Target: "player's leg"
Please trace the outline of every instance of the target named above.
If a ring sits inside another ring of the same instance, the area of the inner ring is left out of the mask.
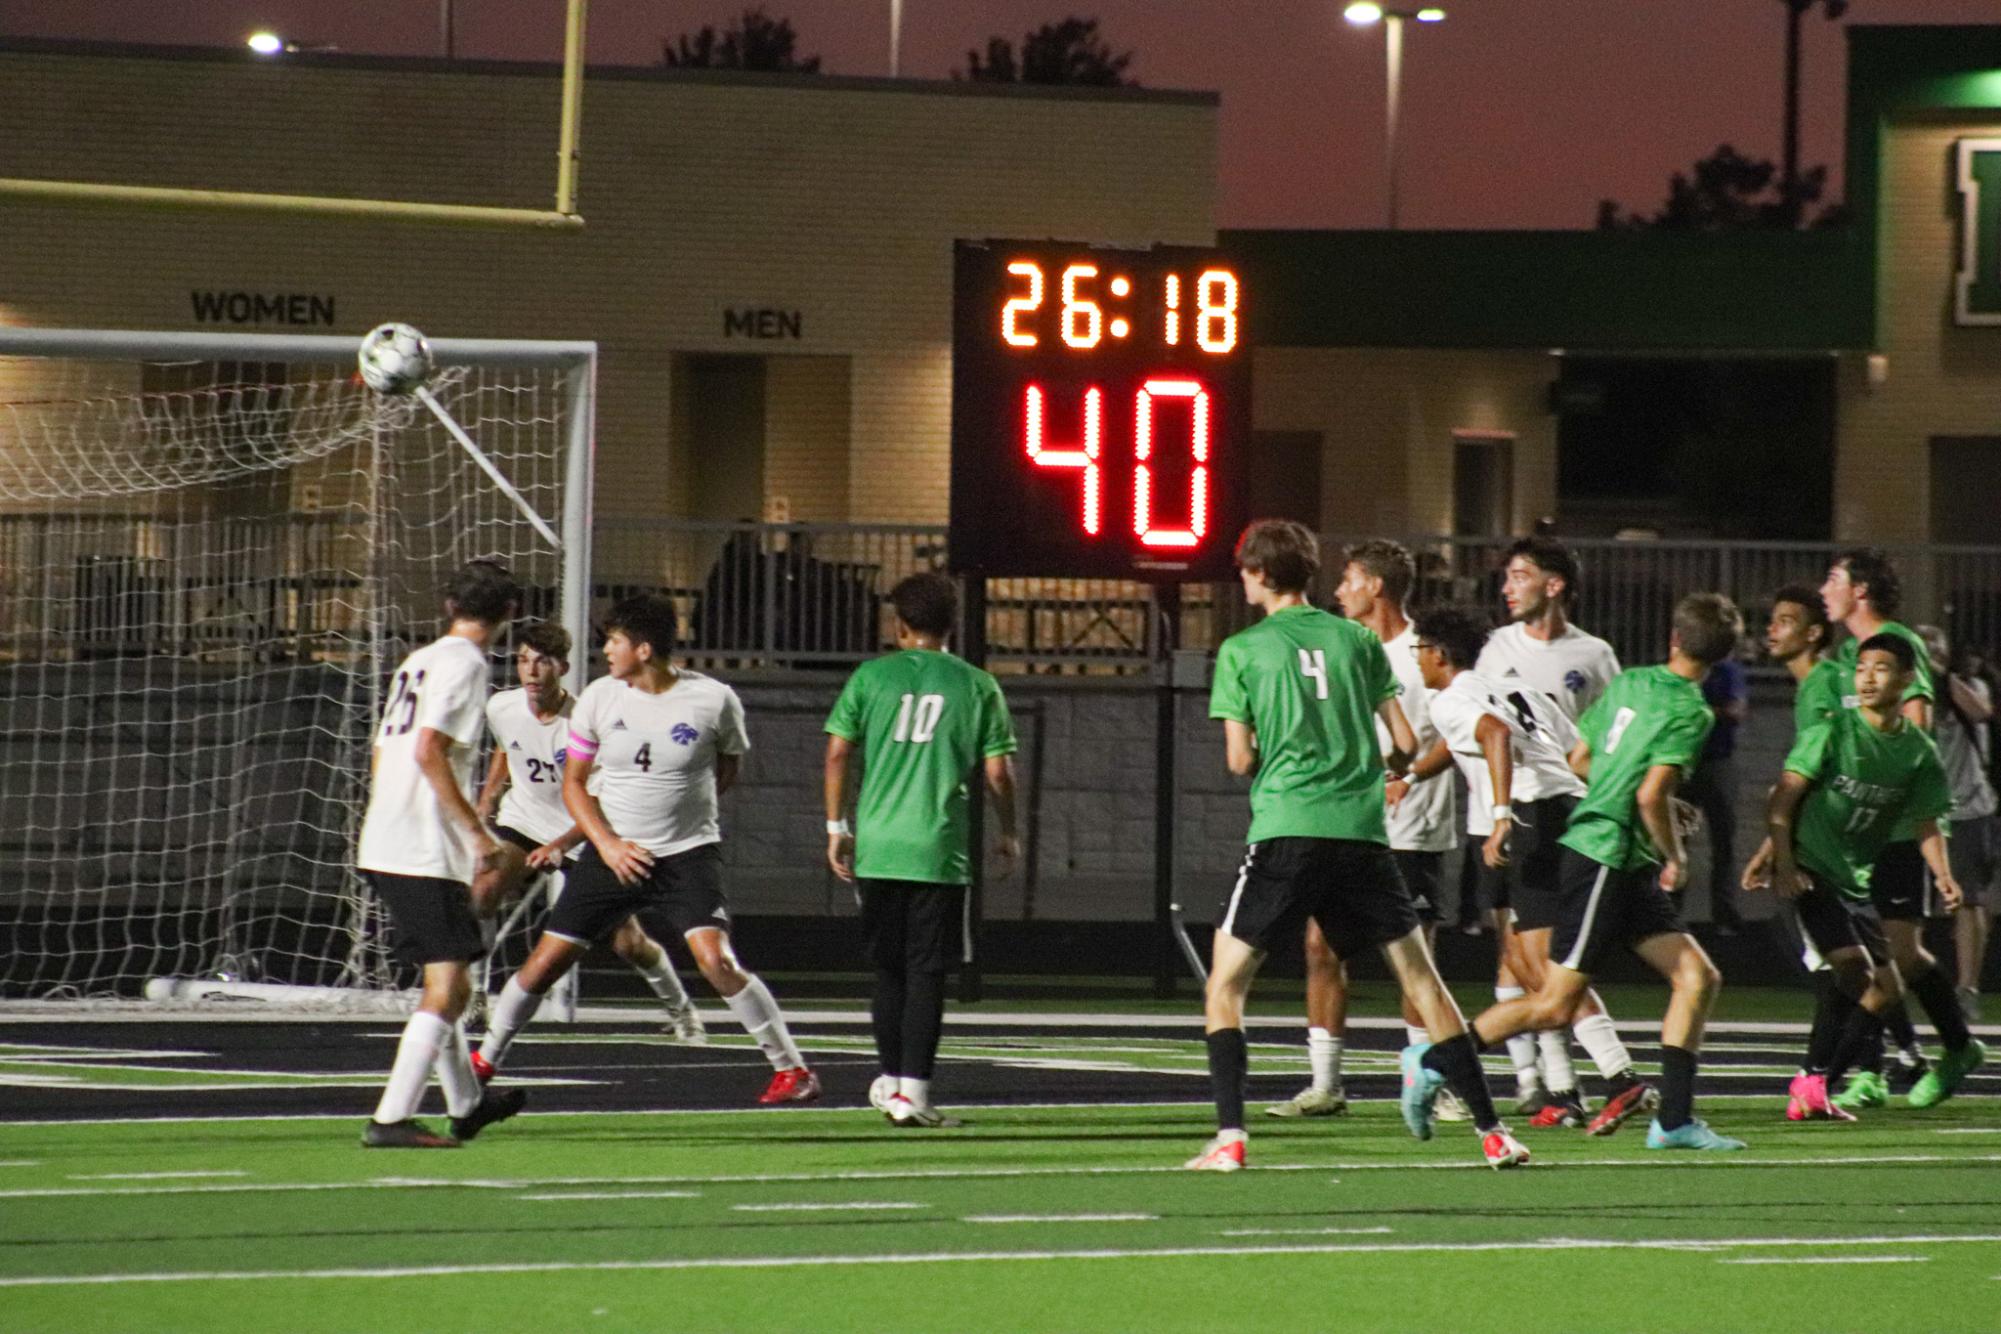
[[[1469,843],[1467,855],[1477,863],[1482,895],[1492,904],[1492,922],[1497,948],[1497,964],[1494,997],[1497,1004],[1526,997],[1535,986],[1530,963],[1525,961],[1515,927],[1515,909],[1512,901],[1515,872],[1511,867],[1486,867],[1482,858],[1483,842]],[[1533,1118],[1548,1104],[1548,1095],[1540,1065],[1540,1052],[1535,1034],[1524,1032],[1507,1039],[1506,1050],[1517,1079],[1516,1110],[1519,1115]]]
[[[1647,1148],[1660,1149],[1735,1150],[1745,1148],[1743,1141],[1720,1135],[1693,1115],[1693,1097],[1699,1055],[1708,1020],[1723,978],[1694,937],[1677,930],[1645,934],[1632,945],[1634,952],[1669,983],[1671,995],[1662,1030],[1662,1076],[1660,1106],[1647,1136]],[[1633,895],[1642,901],[1625,905],[1633,919],[1642,920],[1656,909],[1662,925],[1675,920],[1674,910],[1648,870],[1642,888],[1659,897]]]
[[[1950,981],[1923,942],[1925,908],[1929,893],[1928,876],[1914,842],[1893,843],[1883,850],[1873,871],[1871,888],[1892,956],[1906,993],[1917,999],[1938,1034],[1944,1051],[1937,1063],[1921,1075],[1911,1089],[1908,1100],[1913,1107],[1929,1107],[1951,1096],[1965,1076],[1984,1061],[1985,1046],[1972,1037]]]
[[[1956,993],[1969,1025],[1980,1020],[1980,983],[1988,946],[1990,922],[1987,902],[1994,875],[1996,817],[1988,816],[1955,823],[1947,848],[1955,877],[1965,898],[1953,915]]]
[[[521,892],[530,875],[525,852],[518,843],[505,835],[510,831],[502,831],[499,840],[499,855],[495,866],[475,877],[471,889],[472,908],[476,916],[483,920],[492,919]]]
[[[794,1039],[776,1001],[764,982],[741,965],[726,930],[713,926],[695,926],[684,936],[701,972],[772,1065],[774,1076],[758,1100],[765,1105],[818,1099],[822,1089]]]
[[[963,934],[968,891],[960,886],[908,883],[897,886],[903,927],[905,996],[902,1020],[898,1088],[886,1111],[893,1124],[907,1128],[956,1128],[960,1121],[938,1111],[931,1102],[931,1086],[942,1032],[947,970],[955,942]]]
[[[1420,928],[1414,928],[1403,936],[1380,944],[1379,948],[1406,996],[1423,1020],[1428,1040],[1406,1047],[1399,1058],[1403,1079],[1401,1106],[1407,1127],[1419,1140],[1431,1138],[1436,1098],[1447,1086],[1459,1098],[1481,1139],[1487,1162],[1500,1169],[1528,1161],[1528,1152],[1507,1131],[1496,1110],[1472,1035],[1456,1002],[1439,975]]]
[[[890,1101],[899,1092],[904,1049],[904,1015],[907,1002],[906,939],[907,922],[895,894],[895,882],[856,880],[855,885],[867,954],[874,976],[871,1004],[871,1019],[880,1072],[870,1089],[871,1105],[888,1115]]]
[[[550,924],[520,968],[508,980],[490,1004],[487,1030],[470,1064],[482,1082],[492,1079],[522,1028],[533,1019],[553,986],[588,952],[590,937],[578,934],[573,922],[559,925],[553,912]]]
[[[706,1041],[705,1029],[692,1001],[682,984],[665,948],[647,933],[636,913],[618,926],[610,941],[611,949],[641,976],[663,1004],[669,1029],[680,1042],[699,1045]]]
[[[1345,966],[1330,949],[1317,922],[1308,919],[1304,938],[1308,1043],[1311,1077],[1309,1086],[1285,1102],[1266,1107],[1267,1114],[1277,1117],[1336,1116],[1348,1111],[1341,1075],[1341,1063],[1345,1039],[1348,992]]]

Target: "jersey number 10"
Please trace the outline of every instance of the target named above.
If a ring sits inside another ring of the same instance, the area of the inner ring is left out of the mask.
[[[945,702],[944,697],[938,694],[915,695],[903,694],[901,700],[892,740],[896,742],[927,743],[932,740],[942,714]]]

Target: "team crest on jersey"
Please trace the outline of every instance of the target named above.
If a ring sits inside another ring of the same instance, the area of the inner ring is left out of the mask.
[[[556,766],[561,767],[566,763],[567,756],[565,748],[558,748],[553,753],[553,761]]]
[[[684,746],[690,746],[698,739],[700,734],[696,728],[685,722],[681,722],[674,725],[670,732],[671,739]]]
[[[1587,679],[1581,671],[1573,669],[1565,674],[1564,681],[1566,688],[1573,693],[1581,691],[1586,687]]]

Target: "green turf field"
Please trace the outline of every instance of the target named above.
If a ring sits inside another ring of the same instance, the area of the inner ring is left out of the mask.
[[[974,1109],[962,1132],[894,1131],[869,1111],[524,1116],[457,1152],[366,1153],[355,1147],[356,1118],[0,1125],[0,1328],[9,1331],[672,1331],[1187,1330],[1690,1331],[1973,1330],[2001,1325],[2001,1131],[1988,1098],[1958,1100],[1926,1114],[1888,1109],[1855,1126],[1787,1126],[1772,1098],[1717,1097],[1705,1109],[1717,1123],[1754,1141],[1748,1154],[1676,1157],[1646,1152],[1636,1126],[1607,1141],[1559,1130],[1523,1132],[1538,1158],[1526,1171],[1489,1172],[1469,1131],[1447,1124],[1431,1144],[1413,1143],[1388,1103],[1365,1103],[1347,1120],[1253,1125],[1252,1170],[1222,1177],[1174,1170],[1208,1135],[1207,1110],[1189,1106]]]

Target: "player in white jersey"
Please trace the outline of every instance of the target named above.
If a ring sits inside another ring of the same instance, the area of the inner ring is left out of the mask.
[[[586,687],[572,714],[565,759],[564,798],[570,814],[591,844],[580,855],[531,955],[500,992],[479,1054],[488,1067],[497,1068],[520,1028],[531,1018],[549,989],[596,942],[601,942],[636,913],[649,914],[682,933],[701,971],[767,1057],[776,1072],[758,1101],[768,1104],[811,1101],[821,1092],[764,982],[741,968],[729,941],[729,913],[723,896],[718,799],[734,782],[748,745],[741,703],[728,685],[670,662],[679,624],[670,599],[644,593],[618,603],[606,621],[605,655],[609,674]]]
[[[1470,669],[1490,631],[1486,616],[1470,608],[1444,607],[1417,617],[1414,656],[1432,693],[1430,715],[1445,748],[1477,798],[1469,803],[1468,833],[1481,837],[1483,863],[1494,887],[1497,916],[1511,916],[1509,970],[1532,991],[1539,989],[1548,965],[1549,940],[1561,908],[1558,841],[1585,786],[1567,760],[1580,734],[1552,697],[1523,684],[1498,682]],[[1572,1028],[1607,1082],[1605,1107],[1593,1118],[1586,1110],[1574,1084],[1553,1086],[1533,1125],[1589,1126],[1590,1134],[1609,1134],[1633,1113],[1658,1105],[1658,1092],[1634,1076],[1631,1058],[1595,992],[1587,992]],[[1437,784],[1445,765],[1434,753],[1412,767],[1413,793]]]
[[[516,673],[521,688],[494,694],[485,709],[494,747],[478,810],[503,843],[501,868],[491,884],[475,885],[475,906],[484,915],[494,915],[534,877],[548,877],[552,901],[560,893],[562,871],[584,839],[562,800],[563,771],[574,700],[562,686],[569,669],[570,635],[560,626],[545,621],[517,631]],[[704,1025],[663,947],[649,935],[636,915],[619,926],[610,942],[612,950],[634,968],[663,1003],[670,1031],[684,1043],[705,1042]]]
[[[1415,579],[1415,563],[1408,549],[1392,541],[1371,539],[1348,549],[1336,598],[1344,615],[1382,638],[1399,690],[1399,702],[1416,736],[1419,755],[1431,749],[1439,739],[1427,716],[1427,692],[1409,648],[1414,636],[1404,606]],[[1341,1078],[1348,997],[1346,973],[1315,921],[1309,917],[1305,939],[1307,1020],[1311,1083],[1289,1100],[1266,1107],[1267,1115],[1279,1117],[1325,1116],[1345,1113],[1347,1104]],[[1443,855],[1454,844],[1456,821],[1454,794],[1449,783],[1427,784],[1387,813],[1391,853],[1417,910],[1429,947],[1435,941]],[[1406,997],[1402,1007],[1411,1044],[1429,1041],[1422,1019]],[[1441,1119],[1462,1119],[1455,1095],[1441,1092]],[[1392,749],[1387,728],[1377,719],[1378,740],[1385,755]]]
[[[482,823],[467,796],[489,688],[487,656],[490,645],[515,614],[520,595],[516,582],[496,563],[475,560],[456,575],[444,601],[449,627],[444,636],[409,655],[396,669],[374,739],[370,798],[359,839],[356,864],[388,912],[396,956],[404,963],[421,966],[423,986],[418,1008],[406,1023],[387,1085],[361,1142],[370,1148],[452,1148],[519,1110],[525,1099],[520,1089],[484,1093],[470,1066],[465,1036],[459,1023],[470,994],[469,964],[487,949],[471,903],[471,883],[497,863],[500,845]],[[434,1066],[444,1091],[452,1135],[436,1135],[413,1118]]]

